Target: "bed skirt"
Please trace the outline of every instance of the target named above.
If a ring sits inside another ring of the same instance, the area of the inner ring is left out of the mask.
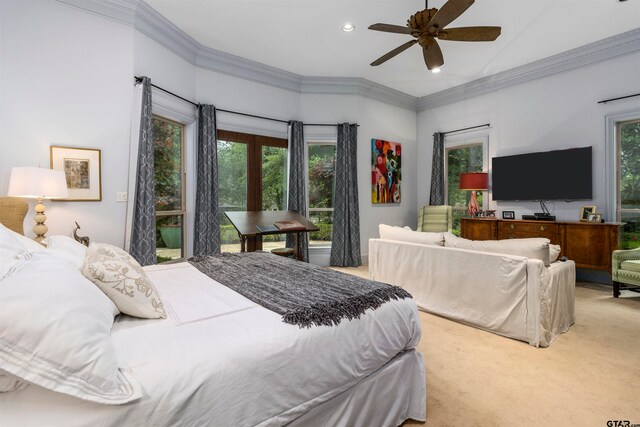
[[[402,353],[378,370],[351,388],[327,401],[314,407],[315,403],[311,401],[291,411],[299,410],[303,415],[286,425],[297,427],[329,425],[339,427],[365,427],[376,426],[385,427],[398,426],[408,419],[426,422],[426,397],[425,368],[422,354],[414,349]],[[260,426],[282,425],[277,419],[273,418]]]

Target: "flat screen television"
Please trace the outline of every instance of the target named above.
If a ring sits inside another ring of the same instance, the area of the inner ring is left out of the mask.
[[[498,157],[492,158],[492,199],[497,201],[558,200],[587,200],[592,199],[592,147],[568,149]]]

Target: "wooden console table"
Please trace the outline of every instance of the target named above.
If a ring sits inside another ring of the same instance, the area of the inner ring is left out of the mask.
[[[473,240],[497,240],[515,238],[544,237],[549,239],[553,243],[561,246],[561,255],[575,261],[576,267],[589,269],[611,271],[611,258],[613,250],[618,249],[619,241],[619,229],[624,223],[601,223],[550,221],[522,220],[505,220],[490,218],[461,218],[461,237]]]

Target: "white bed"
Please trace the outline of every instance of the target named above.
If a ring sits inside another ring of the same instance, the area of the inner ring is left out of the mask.
[[[0,394],[0,425],[5,426],[140,426],[179,426],[210,425],[214,426],[293,425],[395,426],[407,419],[426,420],[425,374],[422,355],[415,350],[421,334],[421,324],[415,303],[412,299],[393,300],[355,320],[343,320],[338,326],[303,329],[282,322],[281,316],[255,304],[204,275],[187,263],[145,268],[161,295],[168,312],[168,319],[143,320],[122,315],[117,318],[111,333],[119,365],[141,384],[142,398],[120,405],[105,405],[54,392],[33,384],[21,390]]]

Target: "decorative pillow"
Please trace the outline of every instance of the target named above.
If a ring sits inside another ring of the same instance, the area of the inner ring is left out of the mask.
[[[545,238],[529,238],[515,239],[493,240],[470,240],[458,237],[448,232],[444,234],[445,241],[444,246],[448,247],[473,250],[482,252],[499,253],[521,256],[528,258],[541,260],[547,266],[550,264],[549,259],[549,240]]]
[[[110,335],[113,324],[113,303],[78,271],[50,256],[43,254],[35,254],[28,265],[0,282],[0,369],[18,378],[51,390],[94,402],[108,404],[122,404],[141,398],[141,390],[134,378],[119,368]]]
[[[12,375],[2,370],[0,370],[0,393],[7,392],[16,391],[24,388],[29,384]]]
[[[557,261],[561,251],[561,246],[559,245],[549,244],[549,262],[552,263],[556,261]]]
[[[86,260],[88,248],[70,237],[61,235],[53,235],[46,239],[47,248],[46,252],[54,256],[67,262],[75,268],[82,272]]]
[[[380,224],[379,227],[380,239],[399,241],[413,243],[442,246],[444,245],[444,240],[443,233],[429,232],[422,232],[414,231],[407,227],[399,227]]]
[[[166,318],[166,314],[160,297],[153,284],[137,261],[121,249],[111,245],[93,243],[89,248],[86,262],[83,273],[86,277],[94,283],[113,301],[121,312],[138,318]]]

